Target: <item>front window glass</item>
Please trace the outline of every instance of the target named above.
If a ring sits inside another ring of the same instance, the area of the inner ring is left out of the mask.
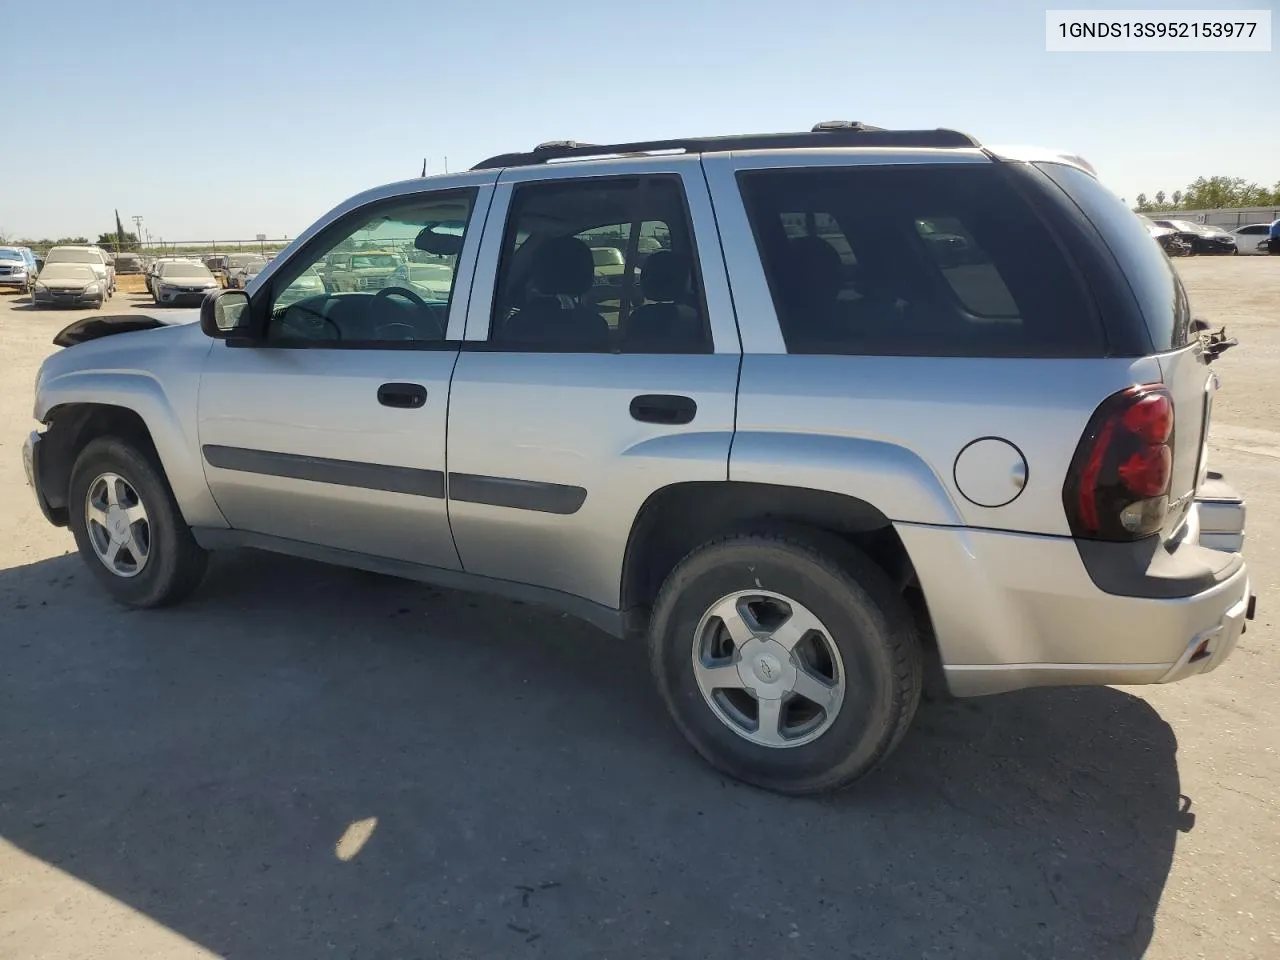
[[[454,274],[474,203],[474,189],[400,199],[380,204],[314,249],[302,253],[273,280],[274,295],[267,339],[285,346],[292,341],[327,341],[336,345],[370,346],[385,342],[428,342],[444,340],[453,289]],[[432,271],[429,277],[412,272],[421,265]]]

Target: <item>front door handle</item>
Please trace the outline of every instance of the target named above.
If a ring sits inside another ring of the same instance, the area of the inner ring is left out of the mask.
[[[424,406],[428,396],[426,388],[419,384],[405,383],[387,383],[380,386],[377,391],[377,398],[379,403],[388,407],[411,409],[417,409]]]
[[[690,423],[696,415],[697,405],[693,399],[685,396],[649,394],[636,396],[631,402],[630,407],[631,416],[638,421],[670,425],[678,425]]]

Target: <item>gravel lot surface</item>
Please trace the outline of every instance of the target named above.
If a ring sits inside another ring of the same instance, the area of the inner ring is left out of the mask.
[[[122,612],[103,597],[74,554],[70,534],[45,524],[23,479],[19,445],[31,426],[32,380],[56,330],[82,314],[33,311],[17,294],[0,294],[0,677],[0,958],[298,957],[407,958],[537,957],[774,958],[1280,958],[1280,659],[1274,651],[1280,591],[1280,258],[1195,258],[1178,262],[1199,315],[1225,323],[1243,344],[1217,363],[1224,382],[1214,422],[1213,463],[1250,498],[1248,546],[1260,616],[1217,673],[1165,688],[1051,690],[924,706],[901,751],[858,790],[824,801],[785,800],[719,779],[681,742],[651,691],[643,652],[543,609],[247,552],[217,556],[206,585],[186,606],[153,613]],[[152,309],[141,297],[120,293],[103,313]]]

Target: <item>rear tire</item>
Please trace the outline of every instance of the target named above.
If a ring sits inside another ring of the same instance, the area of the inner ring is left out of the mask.
[[[195,542],[155,456],[118,437],[101,437],[90,442],[81,452],[72,471],[69,492],[69,522],[80,553],[93,575],[115,600],[130,607],[149,608],[173,604],[187,597],[200,583],[207,567],[207,553]]]
[[[729,537],[704,544],[685,557],[669,575],[656,600],[650,631],[650,664],[659,692],[678,728],[703,758],[727,775],[762,788],[795,796],[844,788],[873,769],[891,753],[906,732],[920,699],[923,659],[911,611],[884,573],[864,554],[838,538],[817,533],[797,536],[757,533]],[[740,614],[740,642],[728,640],[729,620]]]

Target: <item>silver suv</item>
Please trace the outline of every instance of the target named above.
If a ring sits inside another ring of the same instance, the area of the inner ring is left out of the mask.
[[[318,220],[242,290],[211,293],[195,326],[125,317],[69,327],[38,377],[35,415],[45,426],[25,446],[29,476],[48,520],[70,527],[86,563],[114,598],[140,608],[175,602],[198,587],[210,549],[246,546],[557,605],[620,637],[647,636],[655,683],[679,728],[702,756],[728,774],[787,794],[845,786],[886,758],[908,728],[930,669],[960,697],[1041,685],[1169,682],[1213,669],[1230,653],[1254,608],[1242,547],[1244,503],[1206,464],[1206,426],[1217,381],[1207,364],[1225,345],[1193,320],[1177,273],[1140,222],[1077,157],[985,148],[964,133],[825,124],[808,133],[591,146],[563,142],[488,160],[466,173],[396,183],[355,196]],[[293,288],[337,251],[392,250],[449,266],[446,286],[344,291]]]

